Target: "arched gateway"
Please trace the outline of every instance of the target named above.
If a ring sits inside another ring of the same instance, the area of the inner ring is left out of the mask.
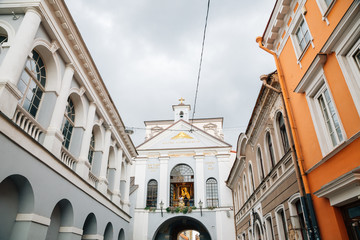
[[[178,234],[186,230],[194,230],[198,232],[199,232],[201,240],[211,240],[210,234],[209,233],[207,229],[201,222],[196,219],[190,217],[184,216],[180,216],[178,217],[170,218],[159,226],[155,233],[153,237],[153,240],[177,240]]]

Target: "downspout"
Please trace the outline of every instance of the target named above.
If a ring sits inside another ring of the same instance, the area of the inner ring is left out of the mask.
[[[283,96],[283,101],[285,105],[286,110],[285,112],[287,115],[290,125],[291,132],[293,137],[294,144],[290,144],[293,152],[293,145],[295,145],[297,161],[301,176],[301,179],[304,186],[306,198],[306,202],[310,212],[311,220],[311,225],[309,224],[308,226],[312,226],[308,230],[310,239],[313,239],[313,234],[316,239],[321,239],[313,206],[312,202],[310,189],[307,177],[305,171],[304,173],[303,158],[301,152],[301,148],[299,142],[294,120],[291,106],[289,100],[288,92],[286,90],[286,84],[283,78],[283,74],[281,68],[279,60],[277,57],[276,53],[268,49],[262,45],[263,37],[257,37],[256,41],[259,45],[260,48],[274,56],[277,71],[280,85]],[[308,212],[304,205],[305,201],[304,199],[304,195],[302,195],[301,198],[304,214],[304,215]],[[300,194],[303,193],[302,188],[299,188]],[[292,138],[288,138],[290,142]],[[313,232],[310,232],[312,228]],[[295,164],[296,169],[297,164]]]

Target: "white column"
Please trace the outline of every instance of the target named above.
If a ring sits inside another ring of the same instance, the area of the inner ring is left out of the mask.
[[[230,207],[233,205],[231,200],[232,200],[231,190],[227,187],[226,188],[225,181],[226,181],[231,168],[231,164],[229,160],[230,156],[230,154],[218,154],[220,155],[216,155],[216,156],[218,163],[219,175],[218,184],[218,188],[219,206],[222,207]]]
[[[121,148],[119,148],[116,155],[116,164],[115,168],[116,168],[114,180],[113,190],[112,188],[113,196],[112,201],[117,204],[120,204],[121,195],[120,193],[120,189],[121,171],[121,166],[123,151]]]
[[[110,128],[107,128],[105,133],[104,146],[103,153],[101,161],[101,166],[100,170],[99,179],[98,190],[104,194],[106,194],[107,190],[108,183],[106,175],[107,171],[109,154],[109,150],[111,141],[111,132]]]
[[[198,203],[200,200],[205,204],[203,205],[205,208],[206,204],[205,194],[204,187],[204,156],[202,155],[196,155],[194,156],[196,163],[196,174],[195,172],[196,180],[196,188],[195,193],[196,193],[194,201],[194,205],[199,208]]]
[[[147,184],[146,180],[145,182],[146,177],[147,167],[147,162],[148,158],[145,156],[139,156],[141,157],[137,157],[135,161],[136,167],[135,171],[136,171],[135,177],[135,182],[139,187],[137,190],[136,208],[140,209],[144,209],[146,205],[146,196],[145,192]]]
[[[130,189],[130,171],[131,169],[128,162],[126,161],[125,160],[126,164],[125,168],[126,170],[126,181],[124,194],[123,199],[124,206],[123,204],[123,210],[128,213],[129,213],[130,205],[129,197]]]
[[[20,99],[20,94],[16,86],[18,82],[28,56],[32,49],[33,41],[40,24],[41,20],[41,14],[34,9],[28,8],[26,12],[18,30],[12,43],[0,67],[0,110],[11,119],[14,115],[18,100]]]
[[[59,95],[56,102],[52,116],[45,138],[44,142],[44,146],[51,152],[55,155],[60,158],[61,149],[63,138],[61,131],[61,127],[62,121],[64,117],[64,112],[65,112],[70,88],[74,73],[74,68],[72,64],[67,64],[65,70],[63,78]]]
[[[168,166],[168,162],[170,158],[171,157],[165,156],[161,156],[160,158],[159,156],[160,166],[160,177],[159,186],[158,203],[159,205],[160,201],[163,201],[165,209],[170,204],[169,201],[169,193],[168,195],[169,183]]]
[[[96,109],[96,105],[93,101],[89,106],[86,125],[86,130],[85,128],[84,134],[81,145],[80,155],[79,156],[79,160],[76,167],[76,172],[82,177],[87,180],[89,176],[90,163],[89,163],[88,159],[88,155],[91,137],[92,135],[92,130],[95,114]]]

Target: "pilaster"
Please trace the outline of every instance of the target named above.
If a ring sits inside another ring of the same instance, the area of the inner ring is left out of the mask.
[[[86,127],[83,138],[79,157],[78,162],[76,166],[76,171],[80,176],[86,180],[88,180],[89,175],[90,165],[88,159],[88,155],[91,137],[92,135],[92,131],[95,114],[96,108],[96,103],[92,102],[89,107],[88,111]]]
[[[72,79],[74,74],[74,69],[71,63],[66,66],[63,78],[59,95],[57,99],[49,126],[45,137],[44,144],[45,147],[56,156],[60,158],[62,144],[63,138],[61,131],[61,126],[64,113],[66,108],[68,96]]]
[[[99,179],[98,190],[104,194],[106,195],[108,185],[108,181],[106,175],[108,165],[109,151],[111,140],[111,132],[110,128],[107,128],[105,133],[104,146],[103,153],[101,161],[101,166],[100,170]]]
[[[41,21],[41,17],[40,13],[36,10],[32,8],[27,8],[24,18],[15,36],[14,40],[5,57],[0,67],[0,111],[4,113],[8,117],[12,119],[16,109],[17,103],[20,98],[20,93],[16,87],[28,56],[32,49],[34,39],[37,31],[39,27]]]
[[[200,200],[204,203],[205,203],[205,198],[204,179],[204,160],[205,156],[203,155],[195,155],[194,158],[196,162],[196,188],[198,188],[194,191],[196,192],[195,198],[195,202],[194,203],[196,207],[197,205]]]
[[[164,206],[169,206],[169,197],[168,191],[169,185],[168,164],[170,157],[168,156],[161,156],[160,158],[159,156],[160,166],[160,173],[159,190],[158,205],[162,200],[164,204]]]

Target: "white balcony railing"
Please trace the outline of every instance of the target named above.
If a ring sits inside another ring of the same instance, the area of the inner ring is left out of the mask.
[[[75,164],[77,163],[77,159],[71,155],[67,149],[63,146],[62,145],[61,154],[61,161],[67,165],[70,169],[75,170]]]
[[[13,118],[13,122],[16,124],[28,134],[37,141],[39,141],[39,138],[41,134],[45,132],[45,131],[37,121],[24,109],[19,105],[18,105],[15,113]]]
[[[99,181],[99,180],[90,170],[89,172],[89,182],[96,188]]]

